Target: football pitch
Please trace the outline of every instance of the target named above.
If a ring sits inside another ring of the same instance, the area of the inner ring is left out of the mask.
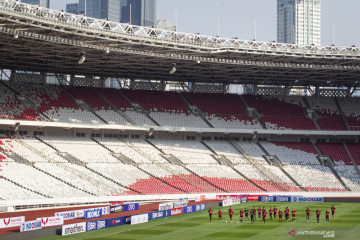
[[[55,236],[41,239],[69,239],[110,240],[118,239],[125,240],[143,239],[154,240],[178,240],[205,239],[213,240],[230,239],[243,239],[256,240],[269,239],[273,240],[284,239],[341,239],[360,240],[360,203],[334,203],[336,209],[335,220],[332,220],[330,209],[333,203],[277,203],[249,202],[239,205],[233,206],[234,212],[234,219],[233,223],[229,223],[228,207],[220,207],[214,208],[213,222],[209,222],[209,218],[207,210],[183,215],[154,220],[147,223],[135,225],[126,225],[94,231],[68,236]],[[247,207],[248,209],[253,208],[265,207],[268,212],[269,208],[275,206],[283,211],[286,207],[296,210],[296,221],[286,222],[284,215],[282,224],[277,220],[270,220],[268,213],[266,225],[258,219],[253,225],[248,221],[240,222],[239,217],[239,209]],[[305,220],[305,210],[308,206],[311,210],[310,223]],[[219,222],[217,218],[218,209],[223,210],[223,221]],[[318,208],[321,212],[320,223],[317,223],[315,212]],[[330,223],[326,223],[325,218],[325,210],[330,211]],[[297,236],[292,236],[289,232]]]

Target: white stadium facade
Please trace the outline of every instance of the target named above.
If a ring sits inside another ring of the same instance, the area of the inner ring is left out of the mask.
[[[305,196],[360,196],[360,99],[355,96],[360,80],[360,52],[356,46],[340,47],[301,46],[272,42],[244,41],[121,24],[28,5],[12,0],[2,0],[0,4],[0,180],[0,207],[2,211],[117,201],[148,201],[177,199],[182,196],[193,197],[205,193],[209,199],[217,194],[237,193],[298,194]],[[242,85],[244,93],[240,95],[228,93],[230,85]],[[109,79],[118,87],[108,88]]]

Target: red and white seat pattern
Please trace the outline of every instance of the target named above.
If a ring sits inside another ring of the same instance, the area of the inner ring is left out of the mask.
[[[342,143],[317,143],[318,146],[323,153],[324,155],[329,156],[338,164],[343,164],[350,165],[352,164],[350,159]]]

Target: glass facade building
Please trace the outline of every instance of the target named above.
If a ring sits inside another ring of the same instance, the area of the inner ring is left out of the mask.
[[[121,13],[121,22],[124,23],[130,23],[130,21],[132,25],[147,26],[152,27],[150,26],[155,26],[156,22],[156,0],[127,0],[126,5],[122,6]],[[131,19],[130,16],[130,10],[131,12]]]
[[[319,46],[321,45],[321,0],[278,0],[277,5],[277,41],[284,43],[292,43],[300,45],[309,45],[313,44]]]
[[[121,3],[125,0],[79,0],[78,11],[80,15],[84,15],[85,13],[85,8],[86,10],[86,16],[87,16],[100,19],[108,19],[109,21],[120,22],[121,12]],[[86,8],[85,5],[85,1],[86,3]]]
[[[21,2],[34,5],[40,5],[42,7],[46,8],[50,8],[50,0],[22,0]]]

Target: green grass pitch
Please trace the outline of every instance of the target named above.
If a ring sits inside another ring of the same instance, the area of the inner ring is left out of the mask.
[[[142,239],[155,240],[179,240],[206,239],[210,240],[233,239],[243,239],[256,240],[269,239],[273,240],[284,239],[341,239],[360,240],[360,203],[334,203],[336,208],[335,221],[331,220],[331,212],[330,215],[330,223],[325,223],[325,213],[326,209],[330,210],[332,203],[272,203],[250,202],[244,204],[233,206],[234,212],[234,222],[229,224],[229,217],[227,213],[228,207],[223,207],[214,208],[213,222],[209,222],[209,219],[207,211],[193,213],[149,221],[148,223],[136,225],[126,225],[84,233],[68,236],[57,236],[41,239],[73,239],[79,240],[83,239],[96,240],[113,240],[117,239],[126,240]],[[262,207],[268,208],[275,206],[279,209],[284,210],[286,206],[297,211],[297,218],[296,222],[286,222],[284,216],[282,224],[274,220],[270,220],[268,215],[266,224],[259,220],[252,224],[248,220],[240,224],[239,215],[240,208]],[[306,231],[331,231],[335,233],[335,237],[324,238],[322,235],[310,235],[293,237],[287,233],[295,229]],[[306,222],[305,217],[305,210],[308,206],[311,209],[310,222]],[[217,212],[219,208],[223,210],[223,222],[217,221]],[[315,212],[318,207],[321,211],[320,223],[317,223]]]

